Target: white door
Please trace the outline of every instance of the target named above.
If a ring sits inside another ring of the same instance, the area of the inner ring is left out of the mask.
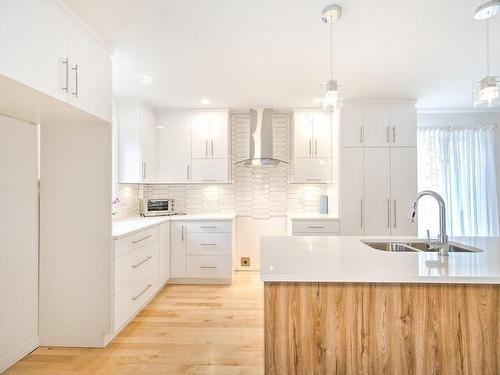
[[[295,158],[293,161],[293,183],[330,183],[332,176],[332,166],[330,158]]]
[[[392,226],[391,231],[391,235],[417,235],[418,228],[416,223],[408,223],[408,216],[410,205],[413,205],[417,192],[417,149],[413,147],[406,148],[394,147],[391,150],[391,212],[392,216],[391,221]]]
[[[34,342],[38,343],[38,169],[37,126],[0,115],[0,282],[0,301],[1,306],[0,335],[0,371],[4,365],[10,365],[9,360],[16,359],[13,354],[35,349]]]
[[[170,277],[171,268],[170,255],[170,223],[167,222],[160,225],[159,229],[160,233],[159,246],[159,264],[160,286],[166,283]]]
[[[391,134],[389,114],[389,109],[385,106],[364,107],[364,147],[390,147],[391,143]]]
[[[186,277],[186,222],[182,221],[170,221],[171,257],[171,278],[179,278]]]
[[[191,118],[189,115],[177,114],[160,114],[157,119],[158,126],[157,133],[157,182],[172,183],[185,183],[191,181]]]
[[[363,109],[360,107],[353,107],[346,106],[342,107],[340,123],[341,121],[341,147],[359,147],[363,146],[363,139],[364,135],[363,124]]]
[[[228,183],[228,159],[192,159],[192,183]]]
[[[229,128],[228,117],[228,112],[214,112],[210,114],[210,157],[218,159],[226,159],[229,157],[228,152],[228,132]]]
[[[364,233],[366,235],[390,235],[391,226],[390,181],[390,148],[364,148]]]
[[[340,231],[341,235],[363,235],[364,231],[364,222],[363,213],[364,209],[363,192],[363,148],[342,148],[341,153],[340,210]]]
[[[142,108],[141,113],[141,120],[140,125],[142,149],[142,178],[143,182],[156,182],[156,122],[154,113],[148,108]]]
[[[331,112],[318,112],[314,114],[313,132],[314,142],[314,156],[320,158],[331,158],[332,154],[332,116]]]
[[[74,21],[70,19],[68,36],[69,75],[69,103],[85,111],[108,121],[111,121],[111,108],[112,104],[111,83],[111,59],[110,54],[100,43],[78,24]]]
[[[391,140],[393,146],[416,147],[417,119],[416,110],[414,106],[395,106],[390,108]]]
[[[313,157],[313,124],[314,118],[312,114],[305,112],[294,112],[294,147],[293,154],[295,158]]]
[[[210,115],[207,113],[199,113],[201,114],[196,114],[192,117],[191,130],[191,136],[192,158],[210,158]]]
[[[65,12],[52,1],[40,0],[1,0],[0,6],[0,70],[2,74],[40,91],[64,101],[68,100],[66,77],[66,65],[62,63],[68,57],[68,42],[67,38],[68,18]]]

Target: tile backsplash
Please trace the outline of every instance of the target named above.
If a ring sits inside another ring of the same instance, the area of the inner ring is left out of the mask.
[[[331,194],[331,186],[323,184],[288,184],[289,165],[283,165],[272,168],[248,168],[234,164],[249,157],[249,143],[250,125],[248,112],[231,112],[230,117],[230,122],[232,138],[232,184],[204,185],[200,184],[192,185],[145,185],[123,184],[119,185],[118,196],[121,202],[114,207],[115,218],[120,218],[138,215],[138,201],[139,197],[150,198],[174,198],[176,211],[190,214],[209,213],[236,213],[237,215],[263,219],[275,216],[283,216],[290,212],[297,213],[319,213],[320,195]],[[290,139],[291,113],[274,113],[273,121],[274,139],[274,153],[276,157],[286,161],[290,160]]]

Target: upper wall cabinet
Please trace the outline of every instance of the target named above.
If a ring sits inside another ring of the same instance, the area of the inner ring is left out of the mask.
[[[331,112],[321,111],[294,111],[293,146],[292,182],[297,183],[326,183],[331,182],[332,178],[332,116]]]
[[[156,130],[155,117],[152,109],[143,104],[131,103],[118,103],[116,112],[119,129],[118,133],[119,143],[119,179],[120,183],[147,183],[156,181],[156,138],[155,134]]]
[[[2,0],[0,7],[0,41],[2,48],[0,55],[0,73],[24,84],[101,118],[107,121],[111,121],[111,62],[110,53],[86,29],[55,2],[50,0]]]
[[[411,147],[416,146],[416,111],[414,105],[407,104],[389,105],[385,104],[375,105],[353,105],[347,104],[342,108],[341,121],[341,147]]]

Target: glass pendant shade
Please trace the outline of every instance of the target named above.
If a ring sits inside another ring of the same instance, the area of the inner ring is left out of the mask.
[[[327,82],[326,87],[326,94],[322,99],[323,109],[331,109],[336,110],[340,108],[342,103],[340,95],[339,88],[338,84],[336,80],[331,79]]]
[[[473,91],[474,97],[474,107],[479,108],[487,108],[500,107],[500,80],[495,76],[488,76],[477,82],[474,83]]]

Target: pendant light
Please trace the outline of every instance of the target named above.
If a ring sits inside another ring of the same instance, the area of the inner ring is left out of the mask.
[[[474,103],[474,107],[496,107],[500,106],[499,88],[500,84],[499,78],[490,74],[489,33],[489,19],[495,15],[500,5],[500,1],[491,1],[479,7],[475,14],[475,19],[486,19],[486,76],[478,82],[474,82],[473,87]]]
[[[330,24],[330,79],[325,83],[326,88],[326,92],[324,96],[321,101],[324,109],[331,109],[335,110],[341,107],[342,102],[339,91],[339,86],[337,80],[333,78],[333,24],[339,20],[341,16],[341,10],[340,6],[334,4],[330,5],[323,9],[321,18],[323,23]]]

